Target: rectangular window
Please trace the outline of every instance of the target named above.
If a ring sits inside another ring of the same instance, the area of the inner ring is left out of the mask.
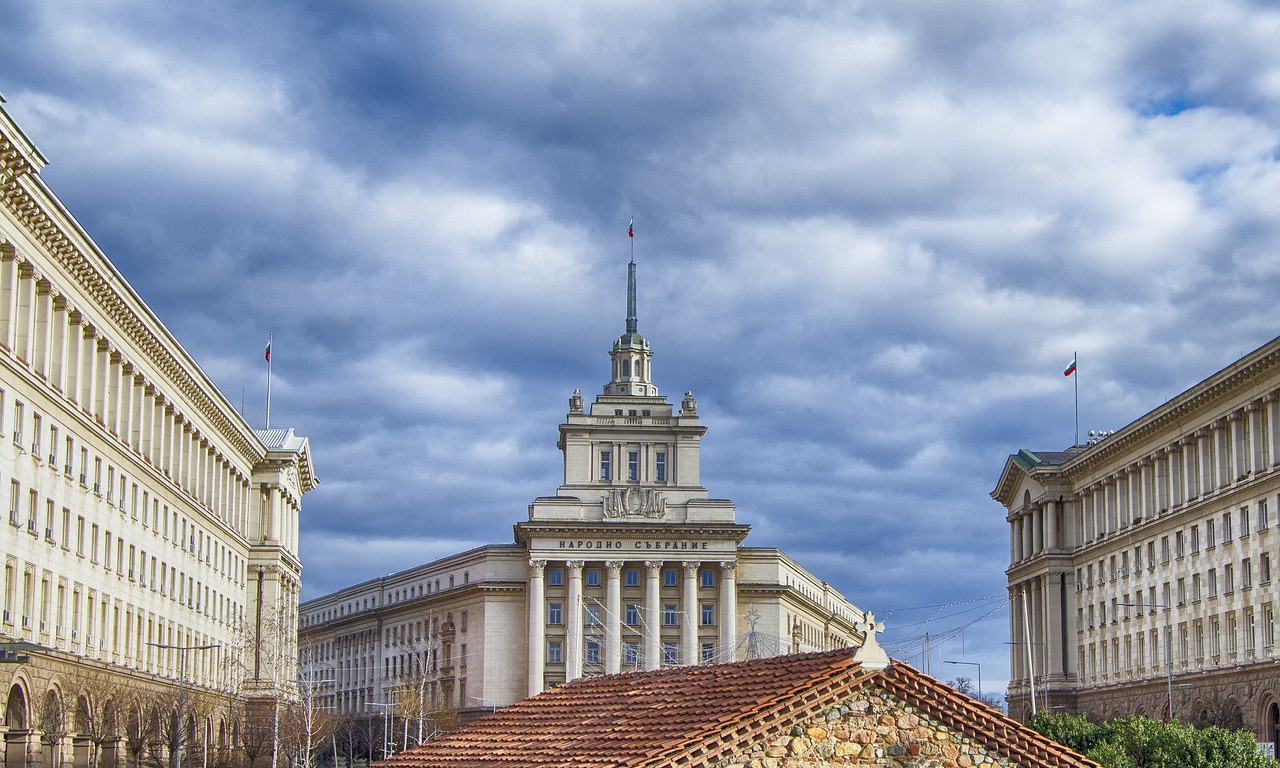
[[[1185,538],[1182,531],[1177,531],[1175,534],[1175,545],[1176,557],[1180,559],[1185,556]]]
[[[585,573],[586,579],[586,585],[590,587],[596,587],[600,586],[600,569],[587,569]]]
[[[1250,509],[1247,505],[1241,507],[1239,511],[1239,534],[1242,538],[1250,535]]]
[[[625,624],[633,626],[638,625],[640,621],[640,610],[638,604],[627,604],[625,610]]]
[[[1230,594],[1234,592],[1234,569],[1233,564],[1229,563],[1224,566],[1224,572],[1223,576],[1224,580],[1223,587],[1223,592],[1226,594]]]
[[[585,605],[586,611],[586,626],[600,626],[600,605]]]
[[[1142,550],[1141,546],[1135,546],[1133,552],[1135,571],[1142,569]]]
[[[674,570],[663,570],[663,586],[668,587],[673,587],[677,586],[677,572]]]
[[[1170,560],[1170,554],[1169,537],[1164,535],[1161,539],[1161,559],[1162,563],[1167,564]]]
[[[548,585],[554,587],[563,586],[563,569],[556,568],[548,569]]]
[[[628,451],[628,482],[639,482],[639,451]]]
[[[676,626],[678,613],[676,604],[663,604],[663,617],[662,622],[664,626]]]
[[[1260,531],[1269,529],[1269,520],[1268,503],[1266,499],[1263,499],[1258,502],[1258,528]]]
[[[1242,589],[1248,589],[1252,587],[1253,576],[1252,561],[1249,557],[1241,561],[1241,585]]]
[[[1232,540],[1231,516],[1230,513],[1223,513],[1222,520],[1222,541],[1224,544]]]
[[[1271,582],[1271,561],[1269,552],[1260,554],[1259,573],[1260,582],[1264,584]]]
[[[547,623],[550,625],[559,625],[563,624],[563,612],[561,603],[551,603],[548,607],[548,619]]]
[[[1197,573],[1192,575],[1192,600],[1195,602],[1199,602],[1201,598],[1201,575]]]
[[[700,608],[700,624],[703,626],[714,626],[715,622],[715,608],[714,604],[703,603]]]
[[[623,665],[632,668],[639,666],[639,650],[638,643],[628,641],[623,644]]]
[[[715,574],[713,570],[709,569],[705,569],[700,572],[701,588],[715,588]]]
[[[586,663],[596,665],[600,664],[600,643],[597,641],[588,641],[586,644]]]
[[[1198,525],[1192,525],[1190,531],[1190,541],[1191,551],[1193,554],[1199,552],[1200,546],[1200,533]]]
[[[640,582],[639,573],[638,569],[627,569],[624,576],[625,582],[625,586],[630,587],[638,587]]]
[[[666,482],[667,478],[666,469],[666,452],[657,452],[655,455],[655,478],[657,482]]]
[[[611,480],[611,450],[600,450],[600,468],[599,479],[606,482]]]
[[[549,641],[547,651],[547,662],[551,664],[557,664],[562,663],[562,650],[563,646],[561,641]]]
[[[663,657],[662,663],[666,666],[676,665],[678,663],[677,648],[676,643],[664,643],[662,647]]]
[[[701,664],[714,663],[716,660],[716,648],[714,642],[703,642],[700,647],[701,653]]]
[[[1154,540],[1147,543],[1147,561],[1149,569],[1154,569],[1156,565],[1155,546]]]
[[[1215,568],[1209,568],[1207,579],[1208,585],[1208,597],[1213,598],[1217,596],[1218,592],[1217,572]]]

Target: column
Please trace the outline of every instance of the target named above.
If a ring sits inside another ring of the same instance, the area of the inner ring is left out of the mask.
[[[1010,565],[1015,564],[1020,561],[1020,546],[1021,540],[1019,528],[1019,519],[1015,516],[1011,516],[1009,520],[1010,540]]]
[[[1032,553],[1035,554],[1042,552],[1045,547],[1044,534],[1043,505],[1037,504],[1031,509],[1032,537]]]
[[[528,604],[528,695],[532,696],[542,692],[545,676],[545,600],[544,577],[545,560],[532,559],[528,561],[529,569]]]
[[[720,596],[718,661],[736,661],[737,621],[736,584],[736,562],[730,561],[720,563]]]
[[[1168,480],[1167,474],[1170,469],[1168,447],[1159,450],[1150,457],[1153,469],[1153,498],[1151,506],[1152,512],[1152,517],[1158,517],[1163,509],[1168,507],[1171,503],[1167,500]]]
[[[1280,432],[1277,428],[1276,418],[1277,404],[1277,396],[1273,393],[1264,397],[1265,409],[1264,419],[1267,438],[1267,457],[1266,466],[1273,466],[1280,462],[1280,457],[1278,453],[1277,436]]]
[[[659,596],[661,561],[645,561],[646,573],[644,615],[644,658],[645,670],[657,670],[661,664]]]
[[[606,569],[606,605],[604,661],[606,674],[615,674],[620,671],[621,657],[621,586],[620,573],[623,565],[622,561],[609,561],[605,563]]]
[[[1227,453],[1229,464],[1225,479],[1226,484],[1231,485],[1243,474],[1238,447],[1240,442],[1241,413],[1235,412],[1227,415],[1228,425],[1227,438],[1231,444]]]
[[[1258,439],[1258,435],[1261,424],[1261,412],[1256,401],[1245,406],[1246,432],[1246,462],[1241,468],[1241,474],[1254,475],[1261,465],[1259,458],[1260,443]]]
[[[1034,553],[1033,544],[1033,527],[1028,510],[1024,508],[1020,515],[1022,530],[1022,559],[1028,558]]]
[[[697,598],[698,562],[681,562],[682,608],[684,615],[681,634],[681,663],[687,665],[699,663],[698,644],[699,609]]]
[[[1063,588],[1065,577],[1062,573],[1050,573],[1044,578],[1043,623],[1044,628],[1043,637],[1046,664],[1045,675],[1058,675],[1064,672],[1066,667],[1063,655],[1066,652],[1060,641],[1064,634],[1061,624],[1065,617],[1062,610]],[[1045,684],[1049,685],[1046,678]]]
[[[582,578],[583,561],[567,561],[568,590],[565,608],[566,633],[565,654],[566,682],[581,677],[583,654]]]
[[[1136,512],[1132,520],[1153,518],[1154,514],[1148,511],[1150,496],[1149,487],[1150,483],[1149,478],[1151,471],[1151,462],[1145,459],[1138,462],[1138,492],[1136,502],[1137,507]]]
[[[1059,548],[1058,537],[1058,526],[1057,521],[1059,505],[1056,501],[1047,501],[1044,512],[1045,518],[1045,550],[1055,550]]]
[[[1195,468],[1197,461],[1199,446],[1198,438],[1194,436],[1184,439],[1179,443],[1182,447],[1183,481],[1183,503],[1189,502],[1199,495],[1199,486],[1196,480]]]

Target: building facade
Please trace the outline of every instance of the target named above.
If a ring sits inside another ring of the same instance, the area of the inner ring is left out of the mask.
[[[88,760],[82,712],[100,711],[110,697],[122,708],[126,691],[148,690],[172,702],[180,674],[189,694],[242,702],[286,692],[295,676],[296,614],[301,568],[297,547],[301,496],[316,485],[308,441],[289,430],[256,431],[240,416],[47,187],[39,174],[45,160],[0,108],[0,484],[8,504],[7,524],[0,526],[0,556],[3,560],[0,630],[1,709],[6,766],[81,763]],[[231,725],[212,716],[191,724],[203,742],[228,742]],[[118,750],[121,742],[101,738],[103,748]],[[183,653],[181,646],[218,646]]]
[[[612,344],[610,380],[590,405],[575,389],[557,442],[564,461],[563,483],[553,496],[536,498],[514,530],[514,544],[487,546],[354,586],[302,604],[300,638],[305,660],[333,670],[336,711],[380,715],[385,707],[408,714],[396,701],[407,696],[434,710],[473,712],[507,705],[560,683],[589,675],[844,647],[862,637],[854,626],[863,616],[845,597],[776,549],[742,546],[750,527],[736,522],[732,502],[710,498],[700,479],[700,447],[704,431],[693,395],[687,392],[676,407],[660,394],[652,379],[650,347],[637,330],[635,264],[629,264],[626,332]]]
[[[1022,451],[1009,457],[992,497],[1006,508],[1011,532],[1008,580],[1011,603],[1010,710],[1023,719],[1030,713],[1033,685],[1037,705],[1107,717],[1129,714],[1164,715],[1169,707],[1178,719],[1248,726],[1263,743],[1275,744],[1280,723],[1280,679],[1277,674],[1275,569],[1280,553],[1277,512],[1280,507],[1280,342],[1277,338],[1114,433],[1063,452]]]

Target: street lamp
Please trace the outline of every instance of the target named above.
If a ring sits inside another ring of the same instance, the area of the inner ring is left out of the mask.
[[[390,719],[391,709],[395,703],[387,703],[369,702],[372,706],[384,708],[384,728],[383,759],[386,760],[390,755],[388,740],[390,736]]]
[[[179,652],[178,699],[178,730],[175,736],[175,768],[181,768],[185,726],[184,705],[185,661],[187,651],[204,651],[219,648],[221,644],[195,645],[185,646],[148,642],[148,645],[161,649],[175,650]]]
[[[1169,721],[1174,718],[1173,701],[1172,662],[1172,651],[1171,606],[1163,603],[1123,603],[1119,605],[1127,607],[1150,608],[1160,608],[1164,610],[1166,621],[1166,658],[1168,691],[1167,696],[1167,708]]]
[[[956,665],[971,665],[977,667],[978,683],[978,700],[982,702],[982,690],[981,663],[976,662],[944,660],[944,663]]]

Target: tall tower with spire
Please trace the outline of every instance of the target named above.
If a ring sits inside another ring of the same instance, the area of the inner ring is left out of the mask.
[[[706,429],[699,422],[693,393],[686,393],[677,409],[662,396],[652,379],[652,353],[648,341],[639,333],[637,306],[637,267],[634,258],[628,263],[625,332],[614,341],[610,353],[611,377],[589,407],[577,389],[570,398],[567,419],[560,427],[558,446],[564,454],[564,480],[555,497],[538,498],[530,508],[530,521],[537,520],[711,522],[734,522],[734,510],[731,502],[709,499],[700,482],[700,440]]]

